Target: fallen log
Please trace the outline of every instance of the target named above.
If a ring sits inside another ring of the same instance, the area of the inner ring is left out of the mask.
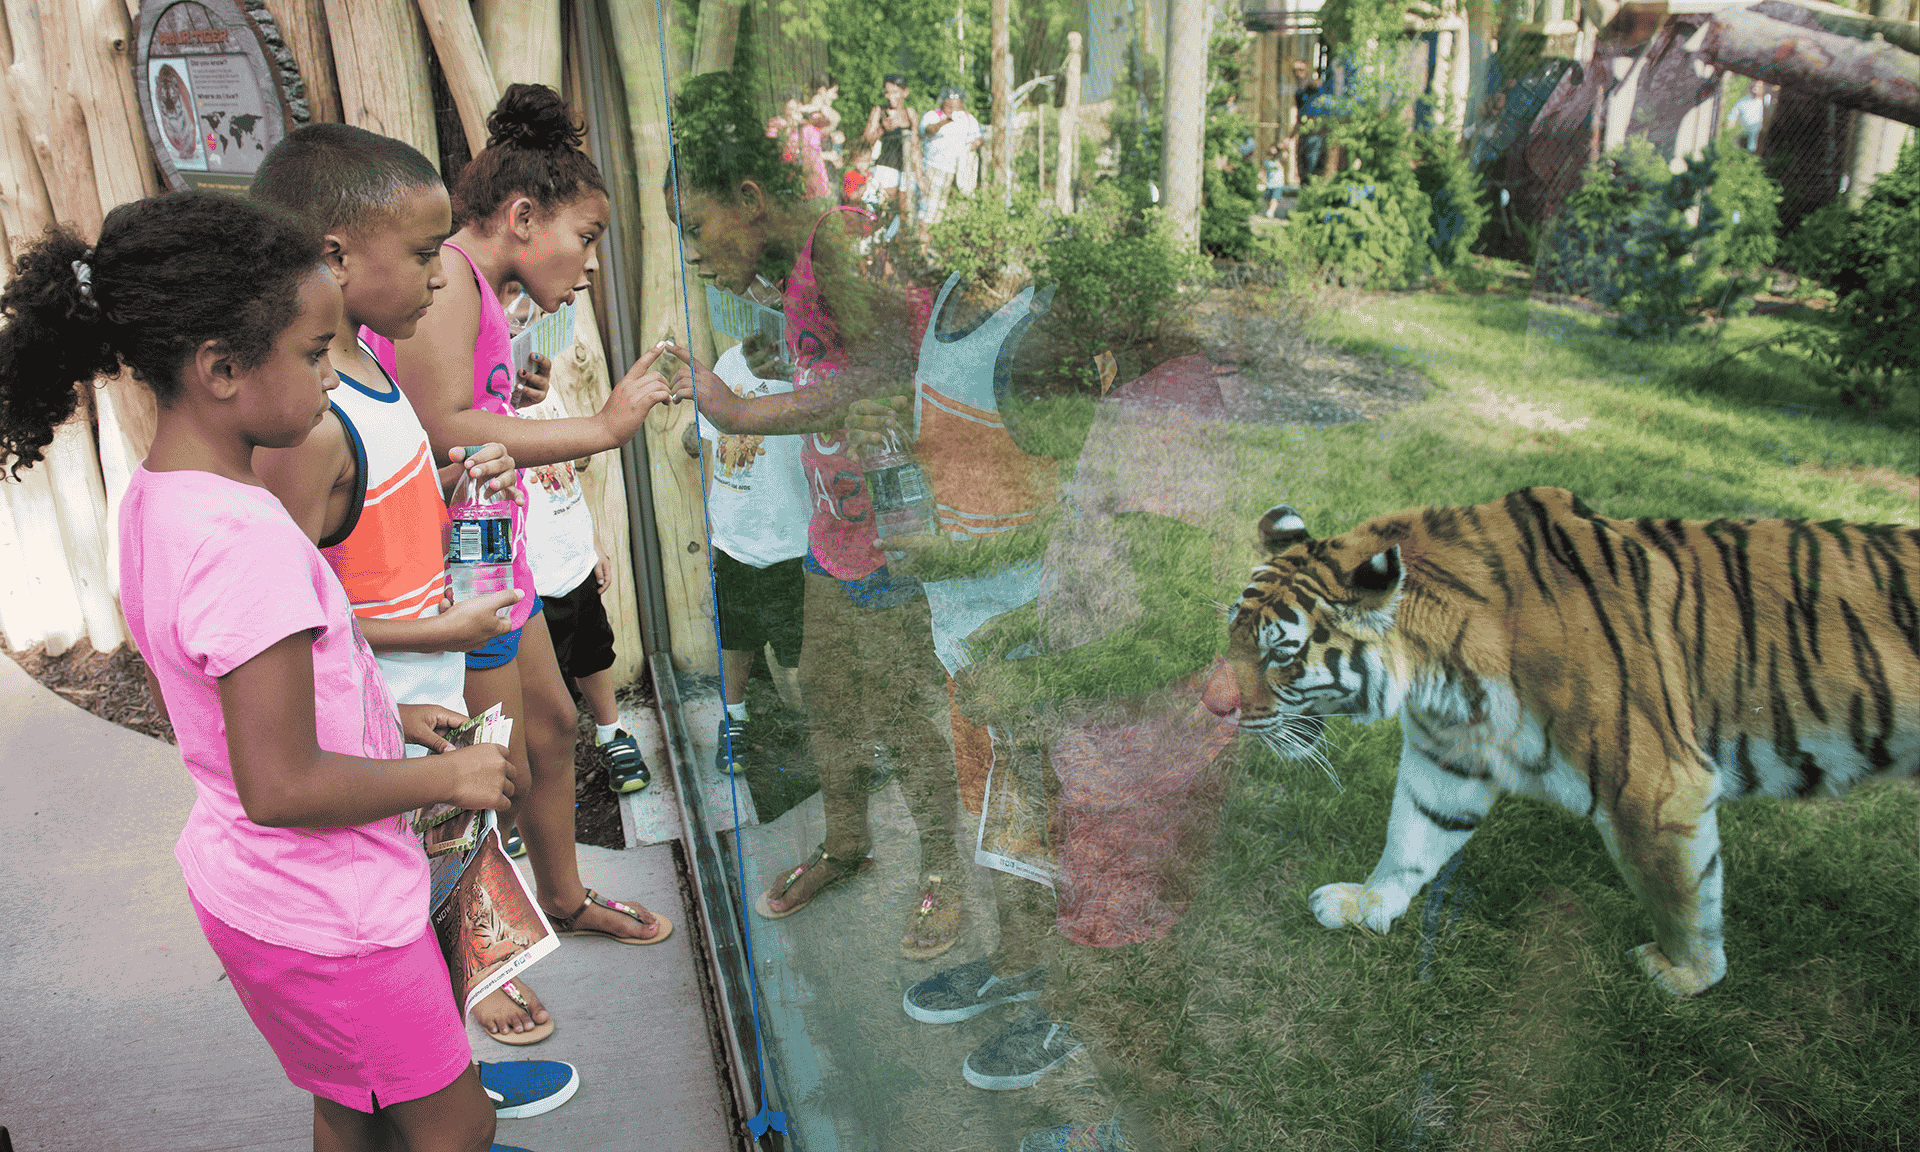
[[[1699,54],[1704,61],[1736,73],[1815,95],[1832,103],[1912,125],[1920,125],[1920,58],[1885,40],[1864,40],[1763,15],[1754,9],[1732,9],[1715,12],[1704,30]]]

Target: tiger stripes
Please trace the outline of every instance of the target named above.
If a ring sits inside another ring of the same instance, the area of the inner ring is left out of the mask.
[[[1312,756],[1323,716],[1343,714],[1373,722],[1399,716],[1404,737],[1386,847],[1365,884],[1329,884],[1312,893],[1311,908],[1324,926],[1388,929],[1505,792],[1542,797],[1593,820],[1621,874],[1649,911],[1656,939],[1636,950],[1644,970],[1675,995],[1696,995],[1725,976],[1717,805],[1723,798],[1840,794],[1867,776],[1920,774],[1920,613],[1915,612],[1920,528],[1835,521],[1610,519],[1559,488],[1527,488],[1479,506],[1417,508],[1371,520],[1338,537],[1314,541],[1296,511],[1279,505],[1258,526],[1267,554],[1229,615],[1229,659],[1241,697],[1240,725],[1291,757]]]

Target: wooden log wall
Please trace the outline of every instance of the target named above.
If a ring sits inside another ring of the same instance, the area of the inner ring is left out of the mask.
[[[132,66],[137,0],[0,1],[0,262],[10,269],[14,253],[56,221],[92,237],[109,208],[163,190],[147,147]],[[560,0],[369,0],[266,0],[300,68],[311,120],[353,123],[403,140],[439,159],[428,75],[428,44],[440,60],[472,148],[484,146],[484,119],[504,84],[524,80],[561,88],[565,69]],[[44,462],[0,487],[0,638],[17,649],[44,643],[57,654],[84,636],[104,652],[126,641],[117,601],[117,515],[120,496],[154,433],[154,405],[145,388],[123,376],[90,392],[83,416],[61,429]],[[644,668],[622,472],[617,453],[596,458],[582,476],[602,542],[616,569],[607,607],[616,634],[622,683]],[[578,300],[576,341],[555,363],[554,387],[575,414],[595,412],[607,397],[610,375],[591,299]],[[696,587],[692,562],[673,569],[687,582],[674,599],[699,621],[674,631],[712,648],[702,555]],[[678,314],[677,261],[667,253],[653,293],[662,319],[645,328],[664,335],[666,313]],[[667,530],[685,558],[686,524],[700,524],[697,476],[691,505],[681,498]],[[652,175],[652,227],[671,237],[657,175]],[[646,131],[655,174],[664,169],[664,126]],[[657,65],[644,83],[662,113]]]

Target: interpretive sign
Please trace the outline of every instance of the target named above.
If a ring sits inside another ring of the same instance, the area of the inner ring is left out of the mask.
[[[264,155],[286,134],[296,116],[283,85],[289,77],[298,84],[290,59],[263,6],[235,0],[145,0],[140,11],[134,72],[142,97],[142,112],[159,167],[173,189],[206,188],[244,194]]]

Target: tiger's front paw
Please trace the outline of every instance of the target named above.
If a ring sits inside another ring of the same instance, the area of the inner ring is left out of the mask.
[[[1724,963],[1719,964],[1719,971],[1703,970],[1697,966],[1677,965],[1669,960],[1657,943],[1650,942],[1635,948],[1634,953],[1643,971],[1661,988],[1674,996],[1684,998],[1699,994],[1719,981],[1724,975]]]
[[[1380,896],[1361,884],[1337,883],[1323,886],[1315,890],[1310,897],[1310,908],[1317,920],[1328,929],[1341,929],[1364,923],[1381,931],[1385,931],[1390,922],[1378,923],[1382,909]]]

